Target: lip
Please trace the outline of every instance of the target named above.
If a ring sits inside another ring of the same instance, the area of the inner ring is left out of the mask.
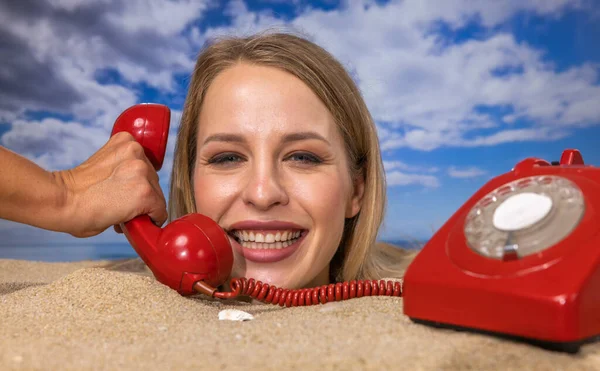
[[[228,228],[229,231],[234,230],[281,230],[292,229],[305,230],[306,228],[292,222],[280,221],[266,221],[250,220],[246,220],[235,223]]]
[[[302,234],[293,244],[281,249],[253,249],[244,247],[232,236],[228,234],[232,246],[241,256],[250,261],[261,263],[274,263],[285,259],[295,253],[301,245],[307,234],[308,230],[294,223],[281,221],[241,221],[230,226],[229,231],[234,230],[256,230],[260,231],[277,230],[303,230]]]
[[[293,254],[298,250],[304,239],[307,233],[303,233],[293,244],[281,249],[256,249],[246,248],[239,244],[236,239],[231,236],[228,236],[232,246],[241,256],[250,261],[260,263],[274,263],[285,259]]]

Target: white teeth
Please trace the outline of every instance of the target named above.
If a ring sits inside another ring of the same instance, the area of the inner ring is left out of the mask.
[[[240,244],[245,248],[258,249],[279,249],[287,247],[291,245],[299,238],[302,233],[301,231],[278,231],[274,233],[262,233],[253,231],[241,230],[236,230],[232,233],[238,238]]]
[[[243,241],[240,243],[243,247],[253,249],[281,249],[287,247],[291,245],[295,242],[294,240],[290,240],[290,241],[279,242],[269,243],[260,243],[249,241]]]
[[[280,249],[288,246],[287,243],[278,242],[272,243],[259,243],[248,241],[243,241],[242,240],[241,245],[246,248],[257,249]]]
[[[301,231],[278,231],[274,233],[262,233],[253,231],[243,230],[235,230],[233,233],[239,240],[244,241],[251,241],[259,243],[266,243],[283,242],[288,240],[292,240],[299,237],[301,235]]]

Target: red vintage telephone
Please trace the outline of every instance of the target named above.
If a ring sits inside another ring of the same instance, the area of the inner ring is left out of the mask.
[[[257,300],[282,306],[303,306],[374,295],[401,296],[401,282],[385,281],[355,281],[325,285],[318,288],[290,290],[267,285],[253,279],[233,278],[230,282],[231,292],[218,292],[216,288],[225,283],[231,273],[233,262],[233,253],[227,234],[215,221],[204,215],[192,213],[173,221],[163,229],[157,227],[146,214],[120,225],[130,243],[141,258],[151,270],[158,281],[185,295],[200,293],[219,298],[234,298],[240,295],[249,296]],[[128,132],[143,146],[146,155],[157,171],[162,167],[165,153],[170,122],[170,111],[167,106],[156,104],[139,104],[126,109],[116,120],[111,135],[124,131]]]
[[[582,344],[594,340],[600,332],[600,168],[585,165],[579,152],[573,149],[564,151],[559,162],[549,163],[539,158],[531,158],[521,161],[509,172],[492,179],[466,202],[429,241],[408,268],[404,278],[404,313],[416,322],[439,327],[474,330],[533,343],[549,349],[576,352]]]
[[[200,214],[190,214],[177,219],[162,229],[154,225],[148,216],[140,216],[122,225],[126,237],[159,281],[184,295],[200,293],[219,298],[232,298],[243,295],[281,306],[310,305],[370,295],[404,296],[404,313],[416,323],[491,333],[528,341],[549,348],[573,352],[582,344],[600,334],[600,218],[597,209],[600,205],[600,169],[585,165],[578,150],[566,150],[558,163],[549,163],[541,159],[529,158],[519,163],[509,172],[493,179],[467,201],[429,241],[408,268],[403,283],[379,281],[356,281],[332,284],[313,289],[285,290],[243,278],[235,278],[230,281],[231,292],[217,292],[216,288],[225,282],[231,273],[233,257],[227,234],[212,219]],[[112,134],[127,130],[142,144],[148,157],[158,171],[163,164],[171,111],[165,106],[154,104],[140,104],[127,109],[116,119]]]

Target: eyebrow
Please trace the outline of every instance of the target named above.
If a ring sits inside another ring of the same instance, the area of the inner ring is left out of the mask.
[[[314,139],[322,141],[329,145],[331,144],[326,138],[315,132],[308,131],[306,132],[298,132],[285,135],[282,140],[283,143]],[[209,136],[204,140],[203,145],[213,141],[222,142],[244,143],[245,141],[244,137],[238,134],[217,133]]]

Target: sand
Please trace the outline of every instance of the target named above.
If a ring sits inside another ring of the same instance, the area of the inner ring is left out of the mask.
[[[486,335],[435,328],[414,323],[402,314],[402,298],[372,297],[308,307],[282,308],[272,305],[213,301],[202,296],[184,297],[156,281],[139,259],[117,262],[102,261],[67,263],[48,263],[0,259],[0,370],[343,370],[436,370],[459,369],[494,370],[600,370],[600,342],[587,344],[576,354],[561,353]],[[219,321],[218,312],[226,308],[241,309],[253,315],[254,320],[242,322]]]

